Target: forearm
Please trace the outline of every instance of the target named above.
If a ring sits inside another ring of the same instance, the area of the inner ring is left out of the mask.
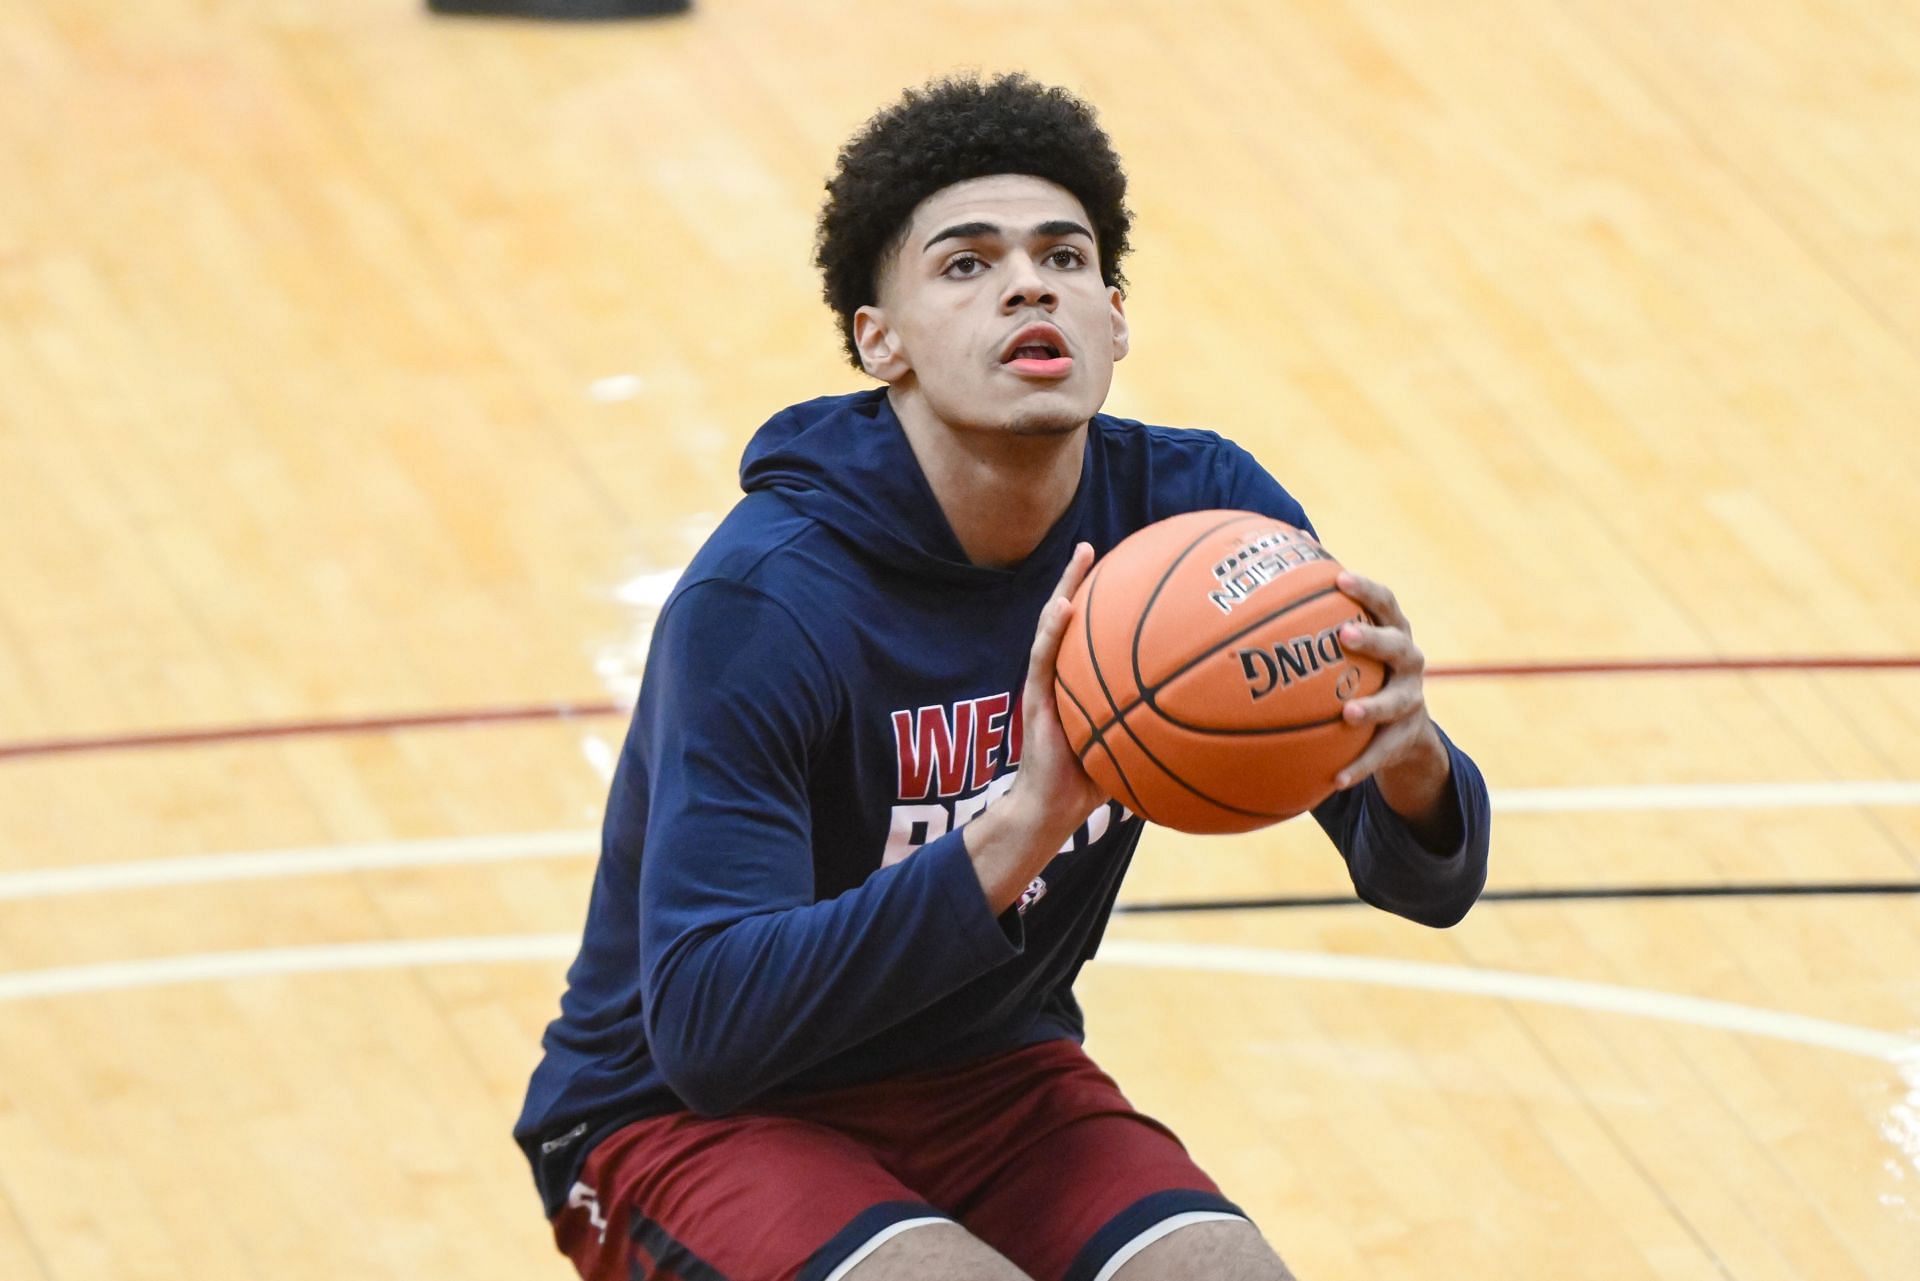
[[[1451,925],[1463,917],[1485,885],[1490,844],[1491,814],[1484,780],[1472,760],[1436,731],[1436,737],[1449,758],[1446,779],[1431,827],[1424,833],[1404,816],[1388,798],[1379,775],[1358,786],[1339,793],[1315,809],[1314,814],[1342,854],[1359,897],[1387,911],[1436,928]],[[1431,838],[1447,826],[1454,838],[1449,844]]]
[[[1062,829],[1063,818],[1030,814],[1011,795],[962,828],[962,836],[981,890],[995,916],[1015,905],[1032,881],[1070,838],[1080,822]]]
[[[1009,958],[1020,950],[988,910],[957,834],[927,846],[836,899],[757,913],[669,943],[650,967],[647,1023],[650,1048],[676,1091],[692,1108],[709,1114],[730,1111],[798,1073],[890,1027]]]
[[[1402,819],[1420,844],[1436,854],[1447,854],[1460,846],[1465,820],[1453,783],[1451,753],[1430,721],[1407,754],[1380,769],[1373,777],[1383,801]]]

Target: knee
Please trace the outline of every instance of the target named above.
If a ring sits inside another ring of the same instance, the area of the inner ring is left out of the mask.
[[[1114,1281],[1186,1281],[1201,1276],[1211,1281],[1296,1281],[1295,1277],[1253,1224],[1242,1220],[1191,1223],[1146,1246],[1115,1273]]]
[[[845,1274],[844,1281],[924,1281],[929,1277],[949,1281],[1029,1281],[1026,1275],[1000,1254],[955,1223],[940,1223],[917,1227],[888,1239]]]

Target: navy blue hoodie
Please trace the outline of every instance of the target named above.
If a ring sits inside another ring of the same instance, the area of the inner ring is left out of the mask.
[[[734,1112],[785,1092],[850,1084],[1083,1034],[1071,983],[1097,945],[1144,824],[1115,802],[1093,813],[1015,910],[992,914],[962,842],[960,827],[1009,785],[1021,748],[1018,703],[1037,617],[1079,540],[1103,554],[1136,529],[1178,513],[1213,508],[1253,510],[1307,528],[1304,511],[1245,451],[1211,432],[1157,428],[1100,414],[1088,427],[1082,480],[1067,512],[1018,567],[994,570],[970,564],[938,505],[882,389],[798,404],[773,417],[754,437],[741,463],[744,496],[692,561],[657,620],[638,703],[612,784],[583,942],[516,1127],[551,1215],[595,1140],[632,1119],[684,1108],[707,1114]],[[1423,848],[1368,782],[1333,797],[1315,811],[1366,902],[1434,927],[1458,921],[1484,886],[1489,832],[1488,796],[1476,766],[1449,742],[1462,845],[1442,856]]]

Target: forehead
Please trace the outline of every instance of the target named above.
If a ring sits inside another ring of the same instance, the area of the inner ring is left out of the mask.
[[[1044,221],[1067,219],[1091,226],[1082,203],[1064,187],[1033,175],[998,174],[958,182],[929,195],[914,210],[907,225],[907,252],[916,253],[926,237],[949,225],[985,221],[1015,232]]]

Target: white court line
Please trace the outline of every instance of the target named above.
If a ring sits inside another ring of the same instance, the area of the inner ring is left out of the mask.
[[[575,936],[552,934],[453,938],[325,945],[199,954],[48,969],[0,973],[0,1003],[51,996],[123,990],[242,978],[510,961],[559,959],[571,956],[580,941]]]
[[[1620,1014],[1755,1035],[1897,1062],[1920,1061],[1920,1041],[1883,1031],[1723,1001],[1551,976],[1383,958],[1202,944],[1110,940],[1102,945],[1095,964],[1204,971],[1332,981],[1483,996]]]
[[[1569,788],[1496,789],[1490,793],[1495,811],[1512,813],[1560,813],[1741,810],[1854,807],[1920,807],[1920,780],[1636,785]]]
[[[598,850],[597,831],[576,830],[245,852],[0,873],[0,901],[29,899],[232,881],[337,874],[346,872],[584,856]],[[1785,808],[1920,807],[1920,781],[1890,781],[1656,785],[1573,788],[1502,789],[1491,792],[1496,813],[1563,813],[1763,810]]]
[[[124,863],[38,869],[0,875],[0,901],[195,884],[333,874],[357,871],[582,856],[598,850],[599,834],[589,829],[229,853]]]
[[[1649,990],[1522,973],[1383,958],[1200,944],[1107,940],[1094,965],[1355,983],[1497,998],[1660,1020],[1769,1038],[1902,1064],[1920,1063],[1920,1041],[1878,1030],[1761,1008]],[[441,965],[567,960],[579,945],[575,935],[536,934],[374,942],[204,954],[0,974],[0,1003],[56,996],[247,978]]]

